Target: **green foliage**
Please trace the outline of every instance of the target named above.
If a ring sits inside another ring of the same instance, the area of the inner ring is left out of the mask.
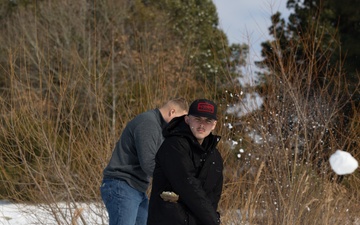
[[[352,1],[345,4],[335,1],[301,0],[288,0],[288,8],[294,10],[287,23],[281,17],[281,13],[272,14],[272,25],[269,29],[270,33],[275,39],[262,44],[262,53],[264,60],[256,63],[261,67],[267,68],[269,72],[262,74],[266,81],[279,77],[286,73],[286,78],[281,78],[280,82],[285,82],[303,89],[302,96],[307,102],[309,98],[316,98],[323,102],[324,91],[332,97],[327,99],[325,104],[337,104],[341,105],[340,109],[342,116],[338,116],[339,124],[335,125],[336,129],[334,136],[348,135],[350,120],[359,105],[359,94],[358,65],[355,66],[354,60],[360,52],[356,39],[358,35],[357,25],[360,21],[357,11],[359,7],[355,7],[359,2]],[[343,90],[339,97],[335,94],[339,88]],[[294,79],[294,74],[301,74],[302,77]],[[278,97],[284,99],[286,94],[282,93]],[[266,97],[269,93],[266,91],[262,93]],[[323,144],[328,146],[327,141]]]
[[[353,98],[355,101],[359,95],[355,92],[356,86],[359,80],[357,74],[359,70],[359,66],[356,62],[360,53],[359,45],[357,40],[360,32],[359,24],[360,18],[358,11],[360,6],[358,1],[348,1],[344,3],[334,0],[329,1],[315,0],[289,0],[287,4],[288,8],[295,11],[288,17],[289,21],[287,24],[281,17],[280,13],[277,13],[272,16],[272,25],[269,29],[270,34],[275,38],[275,41],[263,43],[262,55],[266,58],[261,62],[257,63],[262,67],[269,67],[274,58],[278,54],[273,51],[275,45],[278,45],[281,50],[280,55],[285,58],[295,55],[297,62],[300,67],[304,64],[309,64],[310,62],[306,61],[308,55],[314,53],[318,73],[313,82],[315,88],[319,88],[319,85],[326,84],[325,75],[329,69],[334,69],[342,71],[341,76],[345,76],[346,80],[344,84],[344,88],[349,88],[350,92],[355,94]]]
[[[223,31],[218,29],[218,18],[215,6],[213,2],[209,0],[200,1],[196,0],[189,0],[183,1],[179,0],[173,1],[164,0],[158,1],[145,0],[145,5],[153,5],[169,14],[169,20],[163,23],[168,24],[175,36],[179,38],[183,47],[189,49],[188,55],[189,63],[194,66],[197,81],[204,82],[211,87],[218,86],[224,83],[228,82],[229,76],[233,78],[240,74],[234,72],[237,65],[243,65],[239,59],[247,56],[247,45],[234,45],[231,49],[228,45],[227,38]],[[222,69],[227,67],[227,70]],[[234,73],[229,73],[229,71]]]

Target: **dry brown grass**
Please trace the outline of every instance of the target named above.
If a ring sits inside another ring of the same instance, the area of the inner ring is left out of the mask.
[[[239,142],[230,153],[228,147],[222,146],[226,167],[225,174],[226,180],[222,197],[221,206],[224,224],[300,224],[359,224],[359,217],[357,213],[359,209],[359,172],[341,177],[337,176],[331,169],[328,160],[329,156],[338,148],[352,153],[355,158],[359,159],[358,117],[360,111],[352,101],[340,66],[331,66],[327,63],[331,53],[330,49],[323,51],[323,55],[316,55],[321,41],[314,43],[310,37],[299,40],[303,46],[307,46],[306,51],[307,58],[303,64],[299,64],[294,57],[287,58],[283,57],[276,41],[272,46],[277,55],[272,58],[272,66],[265,76],[266,82],[260,90],[263,95],[264,101],[262,109],[241,118],[236,119],[231,123],[236,124],[231,132],[224,129],[223,136]],[[231,103],[242,99],[235,93],[240,93],[240,89],[230,93],[238,98],[230,100]],[[245,151],[238,160],[233,160],[241,148]],[[288,48],[293,50],[291,56],[295,54],[297,43]],[[320,78],[320,70],[325,72],[324,77]],[[352,112],[344,114],[344,108]],[[251,134],[256,134],[257,138],[250,138]]]

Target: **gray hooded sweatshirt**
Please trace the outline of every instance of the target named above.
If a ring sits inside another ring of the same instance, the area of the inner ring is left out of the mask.
[[[109,163],[103,172],[104,179],[117,179],[125,181],[132,187],[141,192],[146,192],[148,187],[150,178],[152,175],[155,165],[155,156],[160,146],[164,140],[162,133],[162,129],[166,124],[158,108],[140,114],[128,123],[123,131],[119,140],[116,144]]]

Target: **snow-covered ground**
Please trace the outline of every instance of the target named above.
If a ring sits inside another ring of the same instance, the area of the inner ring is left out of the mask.
[[[53,225],[64,224],[79,225],[83,224],[92,225],[108,224],[105,210],[100,203],[96,203],[86,204],[85,203],[79,204],[75,207],[70,205],[66,203],[58,203],[52,207],[39,205],[19,204],[14,204],[8,201],[0,201],[0,225],[25,225],[36,224]]]

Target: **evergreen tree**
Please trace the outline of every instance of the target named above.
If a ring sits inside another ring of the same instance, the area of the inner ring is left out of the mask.
[[[360,21],[359,11],[360,1],[351,1],[339,2],[335,0],[288,0],[287,7],[293,11],[286,22],[278,12],[271,17],[272,24],[269,29],[270,34],[275,39],[262,43],[262,61],[256,62],[259,67],[266,69],[263,73],[264,85],[261,89],[263,96],[269,99],[274,96],[277,102],[272,104],[280,104],[273,107],[280,112],[289,111],[291,116],[300,111],[307,128],[312,126],[308,124],[317,108],[321,111],[320,116],[313,121],[323,120],[327,121],[325,114],[333,109],[333,123],[331,127],[331,136],[337,140],[350,136],[350,130],[360,102],[359,87],[359,66],[356,62],[360,53],[360,49],[357,40],[359,35]],[[309,139],[316,138],[315,132],[311,131],[298,135]],[[292,129],[293,119],[286,118],[283,125]],[[322,145],[325,152],[331,149],[330,141],[324,141]],[[277,93],[273,93],[274,85],[278,85]],[[323,162],[324,155],[319,155],[318,159]],[[352,148],[351,144],[347,144],[347,148]],[[283,135],[288,137],[287,132]],[[311,150],[320,149],[316,147]]]
[[[229,73],[231,77],[239,76],[238,72],[235,67],[246,65],[244,59],[248,53],[248,46],[236,44],[229,46],[227,38],[224,32],[218,28],[218,17],[214,3],[210,0],[176,0],[172,1],[164,0],[143,0],[145,5],[154,5],[158,8],[168,13],[171,21],[163,21],[169,23],[173,29],[174,34],[181,39],[182,46],[189,49],[189,63],[195,66],[195,70],[197,80],[209,83],[207,84],[217,86],[227,81]]]
[[[263,68],[269,68],[279,52],[274,51],[273,46],[277,45],[282,58],[295,57],[299,67],[308,62],[309,51],[313,51],[316,58],[317,65],[316,72],[317,70],[316,78],[313,83],[314,87],[321,84],[326,84],[323,81],[329,66],[338,70],[345,74],[346,79],[344,82],[348,83],[350,92],[354,92],[356,88],[356,84],[359,80],[357,75],[360,66],[357,62],[359,58],[360,50],[360,46],[357,40],[360,30],[360,13],[359,15],[360,2],[355,0],[341,2],[334,0],[288,0],[287,5],[288,8],[294,11],[289,17],[289,21],[287,24],[279,12],[271,16],[272,24],[269,31],[275,40],[262,43],[262,54],[264,60],[256,64]],[[359,96],[354,96],[355,100]]]

